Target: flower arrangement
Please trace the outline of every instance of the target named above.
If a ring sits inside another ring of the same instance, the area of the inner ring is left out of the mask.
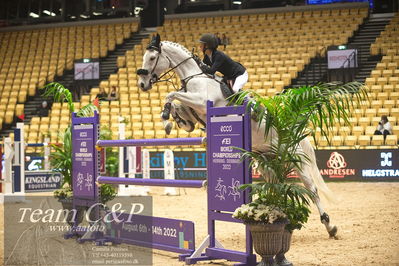
[[[237,208],[233,214],[233,218],[242,220],[246,223],[258,223],[271,224],[276,223],[283,222],[287,220],[287,216],[279,207],[275,206],[267,206],[263,200],[258,199],[248,204],[244,204]]]
[[[295,229],[301,229],[306,222],[310,212],[309,206],[313,193],[306,189],[306,188],[294,183],[290,184],[278,183],[269,183],[259,182],[257,183],[241,185],[240,190],[250,189],[250,194],[253,199],[253,201],[236,209],[232,216],[234,218],[239,219],[247,223],[259,223],[268,224],[288,222],[286,229],[291,232]]]
[[[58,199],[64,199],[71,198],[73,196],[73,192],[70,186],[66,183],[62,188],[54,191],[54,197]]]

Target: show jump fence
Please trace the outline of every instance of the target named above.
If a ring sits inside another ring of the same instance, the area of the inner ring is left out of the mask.
[[[24,134],[24,123],[18,123],[14,131],[14,137],[13,141],[10,137],[4,138],[4,176],[1,180],[3,186],[1,192],[6,196],[21,196],[25,195],[25,192],[46,191],[50,190],[51,191],[60,187],[61,183],[61,175],[50,171],[50,163],[49,159],[50,155],[50,143],[47,137],[43,143],[25,143]],[[25,160],[39,160],[44,162],[44,169],[41,171],[25,171]],[[44,147],[44,156],[29,157],[25,156],[25,147]],[[42,180],[47,180],[43,183],[34,183],[38,176]],[[25,183],[27,176],[31,182],[33,179],[33,183]]]
[[[243,265],[256,265],[256,258],[252,249],[252,240],[248,228],[245,228],[246,240],[246,246],[245,251],[240,251],[225,249],[215,238],[215,221],[242,223],[231,216],[236,208],[250,201],[249,192],[236,189],[242,184],[251,183],[251,172],[248,161],[241,161],[240,152],[232,147],[239,147],[247,150],[251,149],[251,141],[250,116],[245,106],[213,107],[212,102],[208,102],[207,107],[207,196],[208,235],[196,250],[195,241],[194,223],[190,221],[156,217],[135,216],[133,220],[124,223],[131,223],[131,226],[148,223],[146,228],[166,228],[177,233],[174,237],[166,235],[159,236],[149,231],[147,237],[141,234],[124,231],[123,227],[113,224],[107,232],[100,236],[96,236],[93,240],[100,244],[106,241],[131,244],[174,252],[181,254],[179,258],[189,264],[194,264],[198,261],[220,259],[239,262]],[[113,140],[98,140],[99,132],[99,117],[96,112],[93,117],[77,117],[73,113],[72,120],[73,170],[74,208],[88,207],[99,202],[99,196],[96,182],[103,184],[114,184],[200,188],[204,186],[204,181],[194,180],[174,180],[127,178],[99,176],[99,149],[105,147],[191,145],[204,145],[205,138],[182,138]],[[79,235],[77,221],[74,225],[69,235]]]

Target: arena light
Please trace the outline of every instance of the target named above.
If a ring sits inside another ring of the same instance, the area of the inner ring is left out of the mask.
[[[43,10],[43,13],[48,15],[51,16],[56,16],[56,14],[47,10]]]
[[[141,7],[136,7],[134,10],[134,14],[137,15],[144,9]]]
[[[30,12],[29,16],[36,18],[40,17],[39,16],[38,14],[31,12]]]

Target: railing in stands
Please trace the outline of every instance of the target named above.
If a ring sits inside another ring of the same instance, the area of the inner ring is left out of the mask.
[[[305,79],[306,85],[313,85],[319,82],[327,81],[327,73],[324,73],[322,67],[323,63],[327,62],[326,51],[327,53],[327,47],[323,47],[316,53],[316,57],[312,59],[310,63],[305,67],[304,71],[305,75]]]

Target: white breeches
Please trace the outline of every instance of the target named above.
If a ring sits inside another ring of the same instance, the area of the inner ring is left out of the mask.
[[[246,70],[244,73],[236,78],[234,84],[232,88],[234,92],[235,93],[242,89],[244,85],[245,85],[248,80],[248,73]]]

